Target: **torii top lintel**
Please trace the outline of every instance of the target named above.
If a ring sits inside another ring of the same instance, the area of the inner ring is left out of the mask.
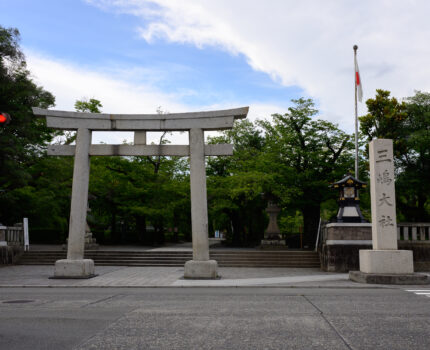
[[[33,107],[33,115],[46,117],[47,126],[55,129],[68,130],[76,130],[82,128],[92,130],[115,131],[134,131],[138,130],[147,131],[174,131],[189,130],[195,128],[206,130],[220,130],[232,128],[234,120],[246,118],[249,107],[224,110],[182,113],[156,114],[114,114],[73,112],[44,109]]]

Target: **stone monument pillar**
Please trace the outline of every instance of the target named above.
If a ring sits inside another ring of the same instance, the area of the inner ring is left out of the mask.
[[[94,261],[90,259],[84,259],[84,251],[88,197],[89,176],[90,168],[90,162],[89,151],[91,143],[91,130],[80,127],[77,131],[76,150],[75,154],[73,178],[71,208],[69,230],[69,236],[67,250],[67,259],[57,260],[55,264],[54,278],[88,278],[94,276]]]
[[[193,260],[187,261],[184,266],[185,270],[184,275],[185,278],[204,278],[213,279],[217,277],[217,262],[214,260],[209,260],[208,216],[207,213],[207,200],[206,177],[204,146],[204,133],[203,129],[194,128],[189,131],[190,157],[190,176],[191,198],[192,237],[193,251]]]
[[[359,250],[360,271],[350,271],[350,277],[353,281],[368,283],[401,284],[415,284],[428,283],[428,278],[424,275],[414,274],[413,259],[413,255],[412,251],[406,250],[398,250],[397,241],[396,207],[395,198],[393,152],[393,143],[391,139],[374,139],[369,145],[370,178],[371,190],[372,232],[372,236],[373,250]]]

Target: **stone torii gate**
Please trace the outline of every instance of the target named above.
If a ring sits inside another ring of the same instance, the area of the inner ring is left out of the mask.
[[[249,107],[235,109],[200,112],[165,114],[104,114],[71,112],[33,108],[34,115],[46,118],[47,126],[56,129],[77,131],[76,145],[51,145],[48,149],[48,155],[59,156],[75,156],[74,164],[67,258],[55,262],[54,278],[88,278],[95,275],[94,260],[84,258],[84,240],[87,210],[90,164],[90,156],[190,156],[190,177],[193,259],[185,263],[184,278],[217,278],[217,262],[209,259],[207,201],[205,156],[232,155],[234,146],[227,144],[204,145],[204,130],[223,130],[232,128],[234,120],[246,118]],[[189,145],[146,145],[146,131],[189,131]],[[105,144],[91,145],[92,131],[135,131],[134,145],[109,145]]]

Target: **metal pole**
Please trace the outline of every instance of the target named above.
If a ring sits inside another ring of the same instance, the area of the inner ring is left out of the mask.
[[[356,58],[358,46],[354,44],[353,48],[354,52],[354,82],[355,102],[355,179],[359,179],[358,157],[358,120],[357,101],[357,82],[356,71],[357,73],[356,66],[357,68]]]

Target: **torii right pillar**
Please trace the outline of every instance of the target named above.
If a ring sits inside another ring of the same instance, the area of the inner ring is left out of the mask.
[[[350,279],[357,282],[366,283],[391,284],[426,284],[430,282],[429,278],[425,275],[414,273],[413,258],[413,252],[409,250],[398,250],[394,177],[393,150],[393,141],[389,139],[375,139],[369,143],[370,183],[371,189],[372,234],[373,250],[359,250],[360,271],[350,271]]]

